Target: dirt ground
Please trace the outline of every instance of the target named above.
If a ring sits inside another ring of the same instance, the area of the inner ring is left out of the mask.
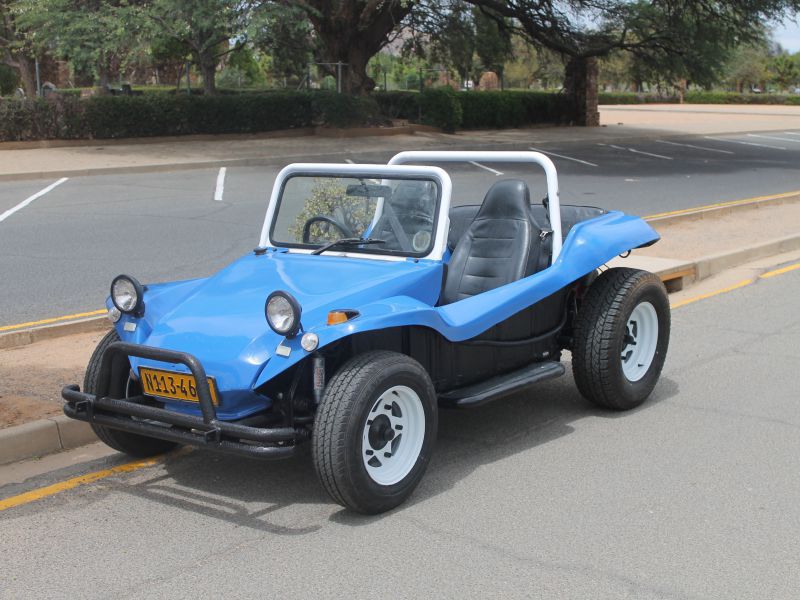
[[[16,348],[0,350],[0,429],[51,416],[62,414],[60,391],[63,386],[70,383],[77,383],[82,386],[85,367],[94,348],[105,333],[100,331],[89,333],[72,335]]]

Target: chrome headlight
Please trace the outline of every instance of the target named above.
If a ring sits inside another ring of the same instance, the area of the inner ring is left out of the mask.
[[[143,291],[143,287],[135,278],[125,275],[119,275],[112,281],[111,288],[111,297],[113,305],[121,312],[140,316],[144,313]]]
[[[265,305],[265,314],[269,325],[275,333],[291,338],[299,331],[300,327],[301,308],[296,299],[286,292],[281,291],[277,291],[270,294],[267,299]]]

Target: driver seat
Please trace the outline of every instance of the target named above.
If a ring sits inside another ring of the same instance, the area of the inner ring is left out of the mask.
[[[541,248],[541,231],[533,222],[530,212],[530,195],[528,185],[522,180],[508,179],[496,183],[489,189],[475,218],[454,249],[448,267],[441,298],[441,305],[452,303],[510,283],[533,273],[536,268]]]
[[[386,244],[382,247],[387,249],[420,251],[425,249],[416,247],[416,236],[420,231],[428,233],[422,239],[426,248],[432,234],[432,225],[437,198],[435,185],[428,181],[403,181],[398,184],[391,198],[386,201],[383,213],[370,234],[371,237],[385,240]]]

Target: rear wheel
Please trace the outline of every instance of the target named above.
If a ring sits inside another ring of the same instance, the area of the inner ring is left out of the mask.
[[[91,426],[98,438],[111,448],[134,457],[141,458],[164,453],[172,450],[178,445],[175,443],[139,435],[91,423]],[[112,330],[101,340],[90,358],[84,380],[84,391],[92,394],[96,392],[99,373],[103,355],[110,344],[119,341],[119,337],[116,331]],[[112,384],[111,389],[125,389],[125,398],[134,395],[134,388],[139,384],[130,377],[130,365],[125,369],[116,370],[112,373],[119,373],[119,387]]]
[[[624,268],[606,270],[594,281],[584,297],[576,319],[572,355],[573,374],[578,387],[583,396],[600,406],[617,410],[626,410],[638,406],[649,396],[658,380],[666,357],[670,331],[670,310],[666,289],[658,277],[646,271]]]
[[[413,491],[421,479],[431,456],[437,430],[437,402],[433,386],[426,371],[419,363],[407,356],[394,352],[376,351],[362,354],[348,361],[331,379],[316,414],[313,438],[313,459],[321,483],[331,497],[340,504],[355,511],[372,514],[387,511],[401,504]]]

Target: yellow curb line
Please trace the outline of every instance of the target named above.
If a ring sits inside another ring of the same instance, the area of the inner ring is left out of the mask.
[[[728,287],[694,297],[670,305],[670,309],[675,309],[695,302],[713,297],[722,294],[745,287],[753,283],[754,279],[746,279]]]
[[[769,271],[762,274],[756,278],[743,280],[730,286],[681,301],[671,305],[670,308],[674,309],[702,300],[742,288],[752,284],[759,279],[767,279],[800,269],[800,262],[787,266]]]
[[[780,275],[795,270],[800,269],[800,263],[795,264],[791,265],[763,273],[760,277],[765,279]]]
[[[800,194],[800,190],[778,194],[760,196],[739,200],[722,202],[696,207],[666,212],[646,216],[642,218],[647,220],[693,213],[705,211],[711,209],[728,207],[777,199],[784,198]]]
[[[8,331],[16,329],[31,327],[49,324],[69,320],[101,315],[107,313],[107,309],[100,309],[98,310],[51,318],[35,321],[18,324],[14,325],[0,326],[0,332]]]
[[[15,496],[0,501],[0,511],[26,504],[90,483],[121,473],[127,473],[159,464],[165,460],[166,454],[158,457],[136,461],[117,466],[107,469],[83,475]]]

